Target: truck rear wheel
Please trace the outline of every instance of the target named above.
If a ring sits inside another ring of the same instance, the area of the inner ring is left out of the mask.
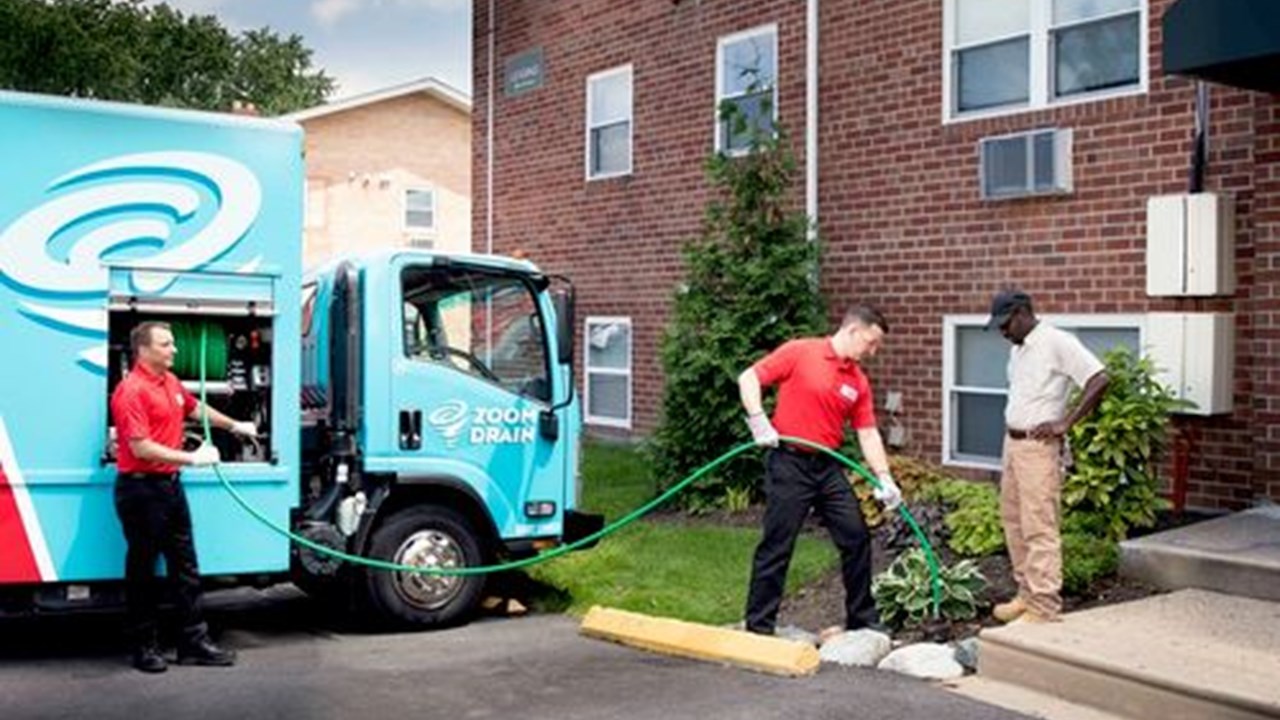
[[[375,611],[387,624],[395,626],[429,628],[460,624],[469,620],[482,598],[485,582],[484,575],[438,575],[367,568],[364,573],[367,598]],[[465,517],[449,508],[437,506],[418,506],[402,510],[388,518],[372,533],[371,557],[397,564],[428,568],[462,568],[482,565],[484,556],[480,540],[474,527]]]

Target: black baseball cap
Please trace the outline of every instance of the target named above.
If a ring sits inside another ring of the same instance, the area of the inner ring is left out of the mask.
[[[1031,309],[1032,303],[1030,296],[1020,290],[1002,290],[993,297],[990,312],[990,318],[986,326],[987,330],[998,328],[1005,323],[1012,314],[1019,308],[1023,307]]]

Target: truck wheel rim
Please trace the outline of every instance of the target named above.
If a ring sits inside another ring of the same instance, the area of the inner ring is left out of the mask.
[[[459,544],[449,535],[438,530],[422,530],[412,534],[402,542],[395,556],[395,563],[426,568],[458,568],[466,566],[465,556]],[[394,586],[397,593],[407,604],[426,610],[435,610],[449,603],[460,592],[464,577],[405,572],[396,572]]]

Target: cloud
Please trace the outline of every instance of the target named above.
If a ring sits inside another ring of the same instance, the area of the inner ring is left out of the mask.
[[[386,6],[448,12],[470,10],[472,0],[313,0],[310,9],[311,14],[320,25],[327,27],[332,27],[345,17],[366,8],[378,8]],[[228,0],[187,0],[193,2],[224,2]]]
[[[212,14],[217,10],[235,1],[236,0],[148,0],[147,4],[154,5],[166,4],[186,14]]]

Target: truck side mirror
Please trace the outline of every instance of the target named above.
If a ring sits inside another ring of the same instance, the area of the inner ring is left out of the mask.
[[[556,316],[557,344],[558,359],[561,364],[572,365],[574,356],[575,317],[575,300],[572,292],[556,292],[553,297],[553,302]]]

